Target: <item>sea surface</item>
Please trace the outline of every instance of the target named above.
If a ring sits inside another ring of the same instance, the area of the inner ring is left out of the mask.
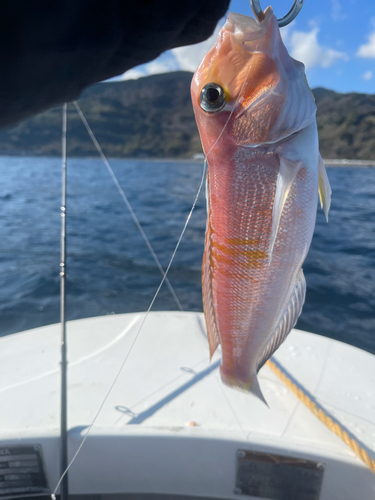
[[[160,281],[161,275],[101,160],[91,159],[69,159],[68,165],[67,244],[67,320],[94,316],[147,310]],[[329,224],[326,224],[322,211],[318,209],[316,229],[311,248],[304,266],[307,283],[306,304],[296,327],[346,342],[375,353],[375,167],[329,167],[328,172],[333,192]],[[0,157],[0,335],[6,335],[59,321],[59,265],[61,177],[61,161],[57,158]],[[200,162],[112,160],[111,165],[164,268],[168,263],[192,204],[200,182],[203,166]],[[168,276],[185,311],[202,311],[201,268],[206,216],[204,192],[202,192]],[[176,302],[164,284],[152,309],[167,310],[176,309]]]

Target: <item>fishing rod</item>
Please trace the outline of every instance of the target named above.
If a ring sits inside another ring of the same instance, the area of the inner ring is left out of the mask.
[[[60,469],[62,477],[60,488],[60,494],[61,500],[68,500],[69,493],[67,467],[68,463],[68,442],[67,419],[67,346],[65,305],[66,307],[66,201],[67,179],[67,146],[66,142],[67,128],[67,103],[64,103],[62,113],[62,164],[61,168],[62,182],[61,209],[61,243],[60,250],[61,254],[60,263],[60,310],[61,332],[61,406],[60,429]]]

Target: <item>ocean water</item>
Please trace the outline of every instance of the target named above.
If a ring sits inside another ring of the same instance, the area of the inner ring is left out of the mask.
[[[67,256],[67,320],[93,316],[146,310],[160,282],[161,275],[101,160],[91,159],[69,159],[68,164]],[[328,171],[333,193],[330,221],[326,224],[322,211],[318,210],[316,227],[312,245],[304,266],[307,283],[306,304],[296,327],[346,342],[375,353],[375,169],[363,167],[331,167]],[[0,336],[59,321],[59,270],[61,161],[57,158],[0,157]],[[203,165],[197,162],[113,160],[111,164],[162,265],[166,267],[191,206],[201,179]],[[169,278],[185,310],[202,311],[201,266],[205,227],[205,198],[202,192],[169,274]],[[176,310],[176,305],[167,287],[163,285],[153,310]]]

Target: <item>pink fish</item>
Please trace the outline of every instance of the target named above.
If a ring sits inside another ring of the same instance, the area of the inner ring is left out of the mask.
[[[207,184],[207,199],[208,215],[203,263],[203,300],[211,357],[220,343],[222,348],[221,377],[225,384],[255,394],[263,400],[256,373],[286,338],[300,315],[305,297],[306,285],[302,269],[312,238],[316,216],[318,189],[321,203],[327,218],[331,192],[324,165],[319,153],[315,101],[306,80],[303,64],[290,57],[281,39],[277,21],[270,6],[260,24],[251,17],[230,13],[214,47],[207,53],[193,77],[191,92],[195,115],[204,151],[208,161]]]

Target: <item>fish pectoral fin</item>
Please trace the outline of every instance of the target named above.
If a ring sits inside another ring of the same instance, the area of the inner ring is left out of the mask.
[[[275,196],[272,215],[272,226],[269,250],[269,261],[271,261],[272,254],[276,239],[284,206],[296,176],[303,164],[301,161],[292,161],[282,157],[280,157],[280,168],[277,180]]]
[[[324,211],[325,216],[328,223],[328,215],[331,203],[331,196],[332,192],[326,170],[324,163],[322,159],[321,155],[319,155],[319,178],[318,189],[321,207]]]
[[[298,272],[296,283],[286,307],[270,339],[258,358],[257,363],[257,373],[266,362],[284,341],[296,323],[301,313],[305,299],[306,291],[306,283],[302,269]]]

